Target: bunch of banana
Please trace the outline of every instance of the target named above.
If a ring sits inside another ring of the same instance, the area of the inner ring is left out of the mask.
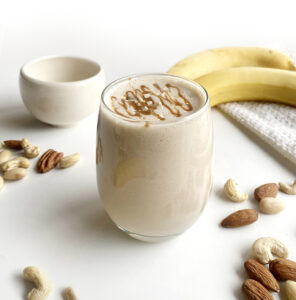
[[[210,97],[211,107],[222,103],[234,101],[259,100],[285,103],[291,105],[296,106],[296,69],[293,60],[287,55],[278,51],[263,48],[251,47],[233,47],[231,48],[223,48],[210,50],[199,53],[184,59],[179,62],[170,69],[168,73],[185,77],[194,80],[204,86],[208,92]]]

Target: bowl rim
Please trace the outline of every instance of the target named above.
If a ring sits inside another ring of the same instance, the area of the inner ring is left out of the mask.
[[[102,76],[104,73],[102,66],[94,60],[80,56],[70,55],[45,55],[47,56],[42,56],[28,61],[21,66],[20,71],[20,76],[27,80],[37,84],[40,84],[50,86],[68,86],[87,83],[97,77]],[[73,81],[65,81],[61,82],[57,81],[50,81],[38,79],[31,76],[25,71],[26,67],[27,67],[34,64],[44,60],[54,59],[52,58],[72,58],[77,59],[88,62],[98,67],[98,72],[91,76],[84,79]]]

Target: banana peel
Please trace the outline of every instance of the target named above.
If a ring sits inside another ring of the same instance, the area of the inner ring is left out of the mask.
[[[204,51],[185,58],[173,66],[168,72],[170,74],[178,75],[195,81],[204,86],[209,95],[211,107],[213,107],[219,104],[236,101],[251,101],[253,100],[278,102],[294,106],[296,106],[296,68],[292,59],[284,53],[271,49],[256,47],[227,47]]]
[[[296,70],[293,59],[286,54],[272,49],[256,47],[227,47],[223,48],[212,49],[200,52],[181,60],[172,67],[167,73],[178,75],[192,80],[210,73],[225,69],[247,66],[272,68],[288,70]]]
[[[219,104],[236,101],[256,101],[258,100],[276,102],[291,105],[296,107],[296,72],[269,68],[253,67],[242,67],[240,68],[232,68],[211,73],[195,79],[195,81],[203,86],[208,91],[211,106],[213,107]]]

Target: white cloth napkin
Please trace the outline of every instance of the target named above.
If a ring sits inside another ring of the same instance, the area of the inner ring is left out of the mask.
[[[294,163],[296,164],[296,108],[289,106],[280,104],[257,102],[249,102],[236,102],[224,104],[217,106],[223,111],[251,130],[284,156]]]

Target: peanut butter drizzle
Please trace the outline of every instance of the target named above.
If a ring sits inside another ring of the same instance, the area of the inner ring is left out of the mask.
[[[161,110],[164,108],[168,110],[170,114],[176,117],[180,117],[182,115],[182,111],[192,111],[193,109],[191,104],[185,96],[183,96],[179,88],[168,83],[165,85],[166,89],[161,88],[158,84],[154,83],[153,86],[159,93],[153,91],[145,85],[141,85],[140,88],[134,89],[129,90],[125,92],[124,96],[119,99],[115,96],[111,96],[111,103],[113,111],[119,115],[128,118],[137,117],[141,119],[145,120],[145,116],[151,115],[160,120],[165,120],[165,117],[156,111],[159,107]],[[173,93],[174,89],[177,93],[177,98]],[[124,113],[119,111],[120,106],[124,111]],[[147,121],[146,124],[147,127]]]

